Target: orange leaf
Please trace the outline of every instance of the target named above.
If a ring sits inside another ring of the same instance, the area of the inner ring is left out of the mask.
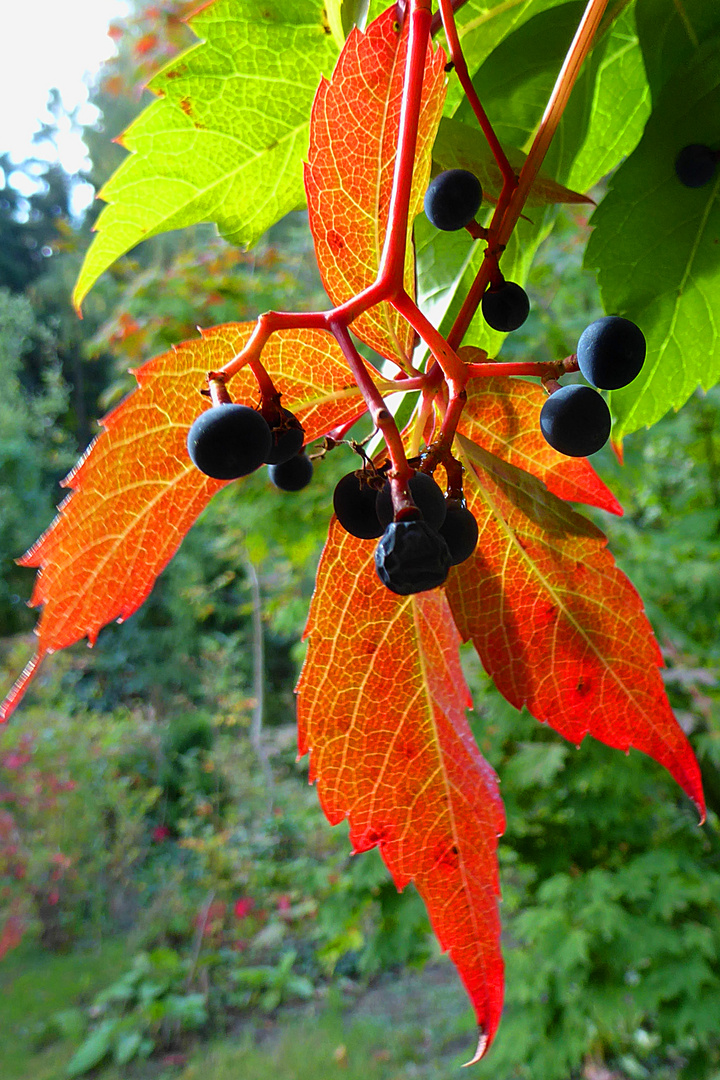
[[[502,1001],[502,961],[499,949],[498,886],[495,856],[497,839],[505,824],[495,774],[480,755],[464,716],[470,701],[459,660],[459,638],[442,591],[437,590],[412,597],[398,597],[382,586],[373,567],[374,542],[352,538],[333,520],[320,567],[308,622],[309,650],[298,686],[299,753],[311,752],[310,780],[316,780],[323,809],[333,825],[349,817],[351,843],[356,852],[377,846],[399,889],[413,880],[425,902],[441,946],[450,952],[471,998],[482,1030],[480,1052],[487,1048],[499,1021]]]
[[[135,372],[139,387],[103,420],[104,430],[63,484],[73,489],[52,525],[20,561],[22,565],[40,567],[31,604],[45,606],[38,625],[38,651],[0,708],[0,722],[10,715],[44,656],[88,636],[91,646],[106,623],[127,618],[146,600],[156,578],[176,552],[184,536],[211,498],[226,483],[205,476],[191,464],[186,451],[187,431],[207,403],[198,395],[208,371],[221,367],[241,349],[255,328],[255,322],[221,326],[146,363]],[[266,345],[262,358],[283,397],[283,405],[295,412],[305,428],[306,442],[363,414],[365,408],[337,344],[329,334],[314,330],[280,331]],[[258,398],[257,383],[249,369],[244,369],[229,383],[234,400],[251,404]]]
[[[310,221],[323,283],[334,305],[343,303],[376,281],[386,231],[397,144],[408,31],[399,32],[393,4],[390,8],[370,25],[365,33],[352,29],[330,81],[323,80],[316,95],[311,116],[309,160],[304,173]],[[444,52],[430,49],[425,70],[408,225],[404,288],[414,296],[414,263],[412,243],[412,222],[420,211],[430,173],[432,147],[445,98]],[[353,332],[379,353],[404,364],[413,351],[413,330],[386,302],[361,315],[352,325]]]
[[[474,555],[451,572],[446,594],[463,640],[472,639],[485,668],[502,694],[518,709],[525,705],[532,714],[578,746],[586,734],[619,749],[638,748],[666,767],[704,814],[700,773],[691,748],[669,706],[659,668],[663,661],[636,590],[614,564],[601,531],[549,492],[540,480],[457,436],[467,468],[466,498],[480,528],[480,541]]]
[[[543,437],[539,425],[539,414],[547,395],[538,384],[515,378],[485,378],[471,381],[468,386],[468,400],[458,428],[459,432],[495,456],[539,477],[552,493],[563,499],[593,505],[622,516],[622,508],[613,494],[600,479],[587,459],[567,457],[554,450]]]

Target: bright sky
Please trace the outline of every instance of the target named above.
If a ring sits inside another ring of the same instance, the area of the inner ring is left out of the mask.
[[[0,51],[0,152],[9,152],[15,162],[19,162],[28,157],[51,159],[56,156],[48,145],[33,145],[32,136],[42,121],[48,119],[46,108],[50,88],[57,87],[67,109],[85,103],[78,116],[80,122],[92,122],[96,113],[87,103],[87,79],[97,71],[102,60],[113,54],[114,46],[107,34],[109,21],[126,13],[126,0],[5,0],[2,4],[2,40]],[[68,131],[60,132],[59,157],[65,169],[72,174],[84,166],[84,148],[79,136]]]

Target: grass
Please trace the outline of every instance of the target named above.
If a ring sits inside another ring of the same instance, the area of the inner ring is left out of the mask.
[[[133,1064],[122,1069],[111,1066],[93,1073],[94,1080],[264,1080],[430,1080],[448,1080],[472,1052],[473,1024],[465,996],[448,962],[431,966],[422,974],[410,972],[395,980],[387,977],[348,1008],[339,991],[332,989],[327,999],[304,1007],[283,1009],[273,1017],[251,1017],[229,1036],[194,1045],[188,1055]],[[0,966],[0,1077],[4,1080],[65,1080],[65,1068],[76,1046],[67,1039],[40,1050],[36,1036],[42,1023],[55,1012],[89,998],[119,975],[128,962],[124,941],[104,943],[98,950],[55,956],[27,947],[8,955]]]
[[[401,978],[384,980],[378,987],[363,996],[352,1009],[343,1009],[338,996],[332,994],[324,1006],[307,1010],[302,1016],[285,1017],[275,1024],[244,1031],[236,1040],[224,1039],[198,1048],[176,1080],[312,1080],[448,1080],[472,1054],[474,1030],[472,1017],[462,990],[450,966],[443,962],[421,973],[405,973]]]
[[[22,946],[4,958],[0,967],[0,1075],[3,1080],[57,1080],[64,1076],[64,1068],[74,1047],[66,1040],[38,1052],[36,1048],[37,1033],[42,1023],[55,1012],[93,996],[125,968],[127,961],[127,949],[124,941],[107,941],[93,950],[75,951],[66,955],[55,955],[29,946]]]

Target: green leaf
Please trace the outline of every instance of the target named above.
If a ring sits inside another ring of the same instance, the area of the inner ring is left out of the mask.
[[[121,142],[131,153],[99,194],[109,204],[100,214],[96,227],[98,233],[87,254],[75,289],[74,300],[78,307],[93,284],[114,261],[141,241],[165,231],[207,221],[215,222],[223,236],[233,243],[251,245],[280,217],[304,202],[302,162],[307,152],[310,109],[321,75],[331,73],[338,48],[327,25],[322,0],[214,0],[189,21],[203,41],[164,68],[150,83],[150,89],[162,99],[147,108],[126,132]]]
[[[553,146],[546,160],[546,167],[576,191],[587,191],[621,162],[637,146],[650,112],[650,99],[643,60],[631,12],[625,11],[615,22],[591,53],[577,82],[562,120]]]
[[[114,1049],[114,1060],[117,1065],[121,1066],[125,1065],[134,1057],[138,1054],[144,1036],[140,1030],[133,1030],[121,1034],[116,1041]]]
[[[366,24],[369,7],[369,0],[326,0],[325,4],[328,21],[338,48],[342,48],[346,38],[353,26],[357,26],[363,29]]]
[[[488,143],[476,124],[470,124],[446,117],[442,117],[433,148],[433,164],[437,171],[456,168],[467,169],[475,174],[481,182],[484,195],[496,201],[502,189],[502,174]],[[567,202],[572,203],[592,201],[557,183],[541,171],[530,191],[526,205],[533,206]],[[512,168],[518,173],[528,156],[523,151],[505,144],[503,148]]]
[[[601,36],[580,73],[545,163],[544,172],[574,190],[585,191],[619,163],[637,145],[650,109],[643,62],[631,14],[624,12]],[[538,13],[508,35],[486,60],[472,80],[502,144],[528,149],[585,6],[582,2],[570,2]],[[468,101],[462,104],[455,116],[470,124],[472,115]]]
[[[166,1017],[179,1021],[185,1030],[195,1030],[202,1027],[208,1021],[207,1003],[206,996],[201,993],[179,995],[169,995],[166,1001]]]
[[[494,4],[486,0],[470,0],[456,14],[456,22],[461,43],[469,71],[473,74],[501,42],[535,15],[563,3],[563,0],[495,0]],[[447,98],[446,113],[451,115],[464,98],[457,78],[451,78]]]
[[[61,1037],[79,1041],[83,1036],[87,1028],[87,1019],[85,1011],[77,1006],[53,1013],[51,1020],[52,1029]]]
[[[473,84],[501,143],[525,149],[541,117],[563,60],[576,30],[585,6],[582,0],[572,1],[539,13],[506,36],[487,58],[473,77]],[[473,112],[466,99],[455,112],[455,119],[473,123]]]
[[[70,1078],[81,1076],[96,1066],[109,1054],[112,1047],[118,1019],[104,1021],[88,1036],[75,1053],[68,1065],[66,1075]]]
[[[720,31],[720,5],[710,0],[636,0],[635,13],[638,36],[643,55],[647,79],[653,99],[656,100],[666,81],[674,72],[687,66],[702,43]]]
[[[696,189],[685,188],[675,177],[674,160],[681,147],[696,142],[714,146],[720,144],[720,38],[705,42],[691,64],[678,70],[664,87],[638,148],[614,176],[609,192],[592,218],[595,229],[586,251],[586,265],[597,270],[604,307],[637,322],[648,340],[648,355],[642,372],[628,388],[611,393],[616,438],[655,422],[670,408],[680,408],[699,384],[706,389],[720,379],[720,171],[709,185]]]

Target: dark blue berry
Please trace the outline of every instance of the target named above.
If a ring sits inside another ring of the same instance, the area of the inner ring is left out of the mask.
[[[447,578],[451,562],[450,552],[444,539],[423,520],[392,522],[387,527],[375,550],[375,566],[380,580],[391,591],[399,595],[409,595],[429,590],[442,585]]]
[[[597,391],[587,386],[576,384],[564,386],[552,393],[543,405],[540,415],[540,425],[543,436],[554,449],[567,456],[580,457],[595,453],[605,444],[610,434],[611,418],[607,404]]]
[[[452,169],[441,173],[433,179],[427,190],[424,201],[425,214],[432,225],[443,231],[455,231],[465,227],[475,219],[482,201],[482,188],[479,180],[472,172],[462,169]]]
[[[293,492],[301,490],[310,483],[313,473],[313,465],[307,454],[303,451],[288,460],[275,465],[268,465],[269,477],[275,486],[284,491]]]
[[[447,544],[451,558],[451,565],[457,565],[463,562],[472,555],[477,544],[479,532],[477,522],[472,513],[458,500],[448,500],[445,520],[439,532]]]
[[[215,406],[200,414],[189,429],[187,440],[188,453],[192,462],[200,471],[213,478],[223,480],[235,479],[253,473],[266,459],[272,447],[272,436],[269,426],[260,413],[244,405],[228,403]]]
[[[270,423],[273,442],[271,451],[266,460],[267,464],[277,465],[286,461],[300,453],[304,442],[304,429],[292,412],[281,407],[278,415],[273,418],[274,422]]]
[[[589,383],[600,389],[613,390],[626,386],[636,378],[642,368],[646,353],[646,341],[640,328],[630,320],[617,316],[605,316],[590,324],[581,334],[577,347],[577,359],[580,370]]]
[[[678,178],[683,185],[690,188],[696,188],[703,187],[711,181],[716,171],[719,155],[708,146],[700,144],[690,144],[680,151],[675,161],[675,171]]]
[[[335,488],[333,496],[333,506],[340,525],[353,536],[364,539],[373,539],[382,535],[384,527],[378,520],[376,506],[378,492],[377,488],[371,485],[370,480],[378,474],[362,470],[349,473],[340,480]]]
[[[498,286],[487,290],[482,297],[481,306],[483,317],[490,327],[500,332],[510,332],[519,328],[527,319],[530,308],[528,296],[521,286],[512,282],[505,282]]]

